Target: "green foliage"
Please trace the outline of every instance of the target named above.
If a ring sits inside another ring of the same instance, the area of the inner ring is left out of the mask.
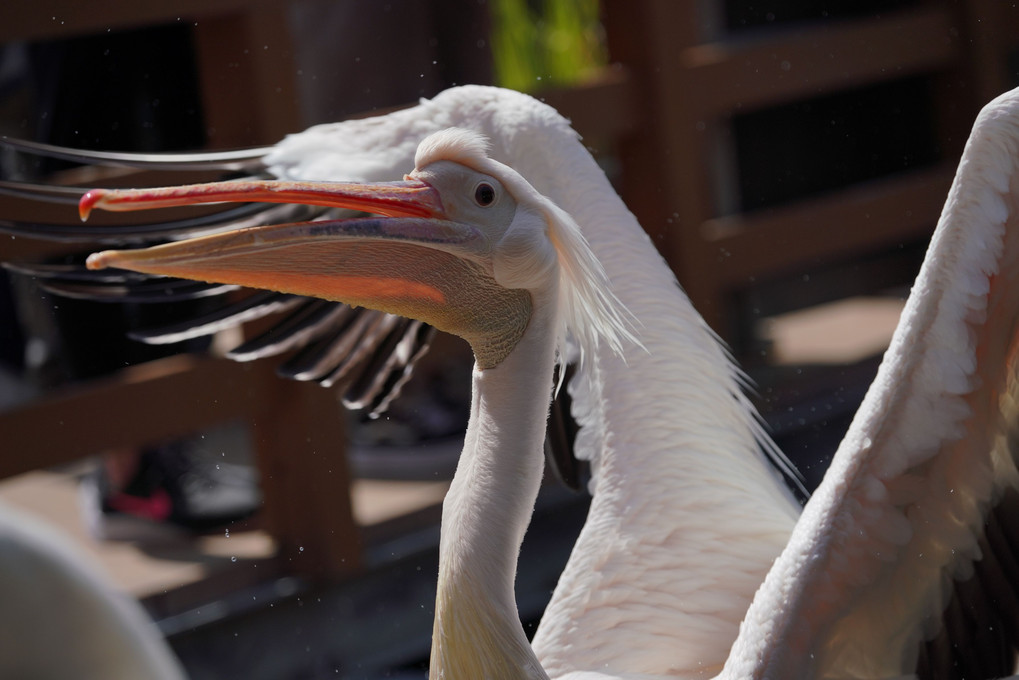
[[[599,19],[598,0],[491,0],[493,19],[492,47],[497,83],[502,86],[523,91],[532,91],[543,86],[569,84],[583,80],[606,63],[603,31]]]

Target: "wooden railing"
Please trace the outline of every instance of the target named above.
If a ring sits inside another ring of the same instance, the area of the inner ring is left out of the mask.
[[[922,240],[933,228],[975,113],[985,103],[1010,86],[1006,65],[1009,49],[1015,49],[1019,12],[994,2],[916,2],[902,9],[839,20],[811,21],[730,31],[720,27],[717,3],[604,0],[612,57],[629,69],[639,125],[624,141],[623,195],[673,267],[698,309],[721,334],[739,347],[731,295],[765,278],[799,273],[831,261],[876,252],[902,242]],[[736,210],[723,198],[738,193],[728,133],[734,117],[753,111],[912,76],[930,77],[943,164],[842,188],[756,213]],[[904,283],[915,273],[903,272]]]

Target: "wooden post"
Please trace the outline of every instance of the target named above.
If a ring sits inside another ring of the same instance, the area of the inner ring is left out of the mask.
[[[345,453],[345,416],[334,391],[325,389],[315,383],[299,383],[273,377],[266,408],[253,419],[253,436],[262,482],[264,501],[262,516],[265,527],[278,542],[279,555],[285,569],[317,578],[334,578],[358,569],[360,561],[360,535],[354,519],[349,489],[350,479]]]
[[[194,32],[208,143],[212,148],[233,148],[275,143],[286,134],[302,129],[295,82],[295,69],[286,6],[254,4],[250,8],[202,18],[196,23]]]

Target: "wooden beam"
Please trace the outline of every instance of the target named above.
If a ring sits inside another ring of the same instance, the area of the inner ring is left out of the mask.
[[[267,408],[261,401],[265,380],[277,380],[269,363],[242,364],[187,355],[177,356],[130,367],[110,376],[61,389],[40,399],[0,413],[0,479],[36,469],[69,462],[114,448],[136,447],[186,435]]]
[[[833,255],[844,256],[919,238],[931,232],[939,216],[955,171],[954,166],[942,165],[933,168],[852,187],[824,197],[799,202],[791,206],[709,220],[701,226],[706,251],[718,256],[713,270],[717,286],[725,288],[743,287],[757,279],[802,269],[809,263],[830,259]]]
[[[570,120],[572,125],[585,139],[595,141],[605,139],[614,140],[633,132],[641,124],[635,104],[636,94],[629,71],[620,65],[615,65],[606,69],[594,80],[566,88],[541,91],[535,94],[537,98],[553,107]]]
[[[233,148],[275,143],[288,133],[300,131],[301,125],[295,79],[297,71],[285,7],[271,7],[210,17],[198,23],[194,33],[207,139],[211,148]]]
[[[0,413],[0,479],[119,448],[138,447],[194,433],[234,419],[251,423],[264,500],[262,522],[278,543],[279,557],[286,569],[320,579],[337,577],[357,569],[360,564],[360,537],[351,506],[345,448],[344,415],[334,393],[315,384],[302,384],[277,378],[272,359],[248,364],[184,355],[133,366],[111,376],[67,388],[20,407]]]
[[[205,17],[272,5],[285,6],[290,4],[281,0],[178,0],[173,3],[141,2],[134,0],[95,0],[88,2],[73,0],[50,0],[46,2],[19,2],[17,8],[6,13],[0,25],[0,43],[28,40],[32,41],[71,37],[77,35],[103,33],[155,25],[184,22],[193,24]]]
[[[814,28],[767,32],[764,38],[729,40],[696,45],[683,51],[680,59],[672,61],[672,69],[683,72],[691,94],[687,105],[696,108],[701,116],[726,115],[734,111],[743,112],[780,103],[871,83],[876,83],[945,67],[958,57],[958,49],[951,37],[954,23],[947,8],[936,6],[922,6],[916,9],[870,18],[834,23]]]

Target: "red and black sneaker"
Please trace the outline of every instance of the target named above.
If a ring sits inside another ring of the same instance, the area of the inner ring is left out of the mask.
[[[134,476],[121,488],[115,488],[102,464],[94,473],[82,481],[82,494],[88,524],[93,534],[105,539],[132,539],[151,534],[156,527],[197,532],[214,530],[250,516],[260,507],[261,497],[255,472],[249,466],[215,461],[188,447],[187,442],[176,442],[140,452]]]

